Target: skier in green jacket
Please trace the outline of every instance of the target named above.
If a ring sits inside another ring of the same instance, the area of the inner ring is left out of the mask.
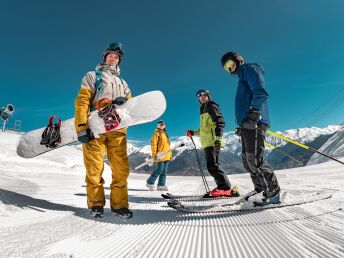
[[[201,105],[200,110],[200,129],[196,130],[186,130],[188,136],[200,135],[201,145],[204,151],[208,170],[212,177],[214,177],[217,187],[208,193],[211,196],[232,196],[234,192],[231,188],[231,185],[227,176],[224,171],[220,169],[219,162],[219,158],[220,150],[224,145],[223,136],[223,132],[225,125],[224,118],[219,108],[219,105],[211,99],[211,95],[209,91],[203,89],[198,91],[196,95]]]

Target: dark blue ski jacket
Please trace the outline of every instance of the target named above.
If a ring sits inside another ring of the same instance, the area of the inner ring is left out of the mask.
[[[258,124],[265,124],[270,125],[270,121],[269,116],[267,99],[269,95],[265,86],[264,72],[261,66],[257,64],[244,64],[239,66],[236,73],[239,78],[235,101],[235,107],[236,123],[240,126],[245,118],[247,118],[250,108],[254,108],[260,111],[262,117]]]

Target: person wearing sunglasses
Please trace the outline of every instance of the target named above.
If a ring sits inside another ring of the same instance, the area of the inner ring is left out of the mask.
[[[200,135],[201,145],[204,151],[208,171],[215,181],[217,187],[210,192],[209,195],[214,197],[223,196],[233,196],[234,192],[231,188],[230,182],[225,172],[220,168],[219,157],[221,148],[224,147],[223,132],[225,125],[225,121],[218,104],[212,100],[210,92],[208,90],[202,89],[197,92],[196,95],[201,105],[200,108],[200,129],[196,130],[186,130],[187,136]]]
[[[165,121],[161,120],[157,122],[157,127],[154,132],[153,136],[151,140],[151,147],[152,157],[156,159],[157,168],[155,169],[147,180],[146,185],[149,190],[154,191],[155,189],[155,182],[158,178],[157,191],[168,191],[168,187],[166,185],[166,178],[168,167],[169,162],[172,157],[172,152],[167,153],[166,155],[157,160],[156,157],[159,152],[164,152],[170,149],[170,141],[166,130],[166,126]]]
[[[245,63],[243,57],[234,51],[230,51],[221,57],[221,64],[225,71],[239,78],[235,101],[235,114],[238,127],[235,132],[241,137],[242,149],[242,159],[244,168],[249,172],[256,192],[263,192],[264,197],[260,202],[256,202],[256,205],[265,205],[280,202],[280,187],[273,169],[264,159],[264,152],[265,148],[264,143],[265,131],[270,125],[269,112],[267,100],[269,96],[265,84],[265,80],[263,68],[259,65],[254,63]]]

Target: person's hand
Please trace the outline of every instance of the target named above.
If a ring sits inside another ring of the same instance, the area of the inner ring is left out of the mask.
[[[125,97],[119,96],[121,97],[117,97],[114,101],[113,99],[113,103],[117,105],[121,105],[125,103],[127,100]]]
[[[261,119],[261,115],[259,111],[253,108],[252,107],[249,111],[249,113],[246,119],[243,120],[242,125],[243,128],[251,130],[255,130],[257,126],[257,122]]]
[[[234,133],[238,136],[242,136],[240,135],[242,134],[241,127],[238,127],[234,129]]]
[[[249,113],[247,117],[249,119],[256,122],[260,120],[261,119],[261,115],[260,111],[254,108],[251,108],[249,111]]]
[[[194,132],[191,130],[186,130],[186,135],[190,137],[194,135]]]
[[[90,141],[95,138],[92,131],[90,131],[92,130],[88,128],[86,129],[81,131],[77,133],[78,139],[81,143],[86,143]]]
[[[217,136],[216,137],[214,143],[214,147],[215,151],[220,151],[221,147],[221,137]]]

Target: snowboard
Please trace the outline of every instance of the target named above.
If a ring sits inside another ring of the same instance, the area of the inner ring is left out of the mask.
[[[145,162],[135,167],[135,170],[137,170],[142,167],[148,165],[148,166],[152,166],[157,160],[162,158],[169,153],[172,152],[178,148],[185,145],[186,144],[182,141],[181,141],[173,147],[166,151],[157,153],[157,157],[155,158],[147,158]]]
[[[132,98],[121,105],[110,104],[108,107],[112,107],[112,109],[101,109],[90,112],[88,123],[89,127],[94,134],[95,138],[99,138],[101,134],[136,125],[151,122],[158,118],[165,112],[166,106],[166,99],[161,91],[151,91]],[[59,140],[56,146],[41,145],[42,135],[46,129],[45,127],[28,132],[21,136],[17,145],[17,153],[20,157],[27,158],[32,158],[47,152],[58,148],[78,141],[77,133],[75,131],[74,118],[69,119],[61,122],[59,126]],[[106,112],[106,118],[103,116]]]
[[[207,205],[202,204],[200,205],[195,204],[193,205],[187,205],[177,200],[172,200],[168,202],[168,206],[179,211],[190,213],[203,213],[224,212],[253,211],[269,209],[279,208],[298,205],[310,203],[327,199],[331,198],[333,196],[331,194],[316,192],[309,194],[298,196],[294,196],[288,192],[284,192],[281,198],[281,202],[278,204],[271,204],[264,206],[254,206],[253,202],[246,201],[242,198],[238,198],[232,202],[228,202],[214,203]]]

